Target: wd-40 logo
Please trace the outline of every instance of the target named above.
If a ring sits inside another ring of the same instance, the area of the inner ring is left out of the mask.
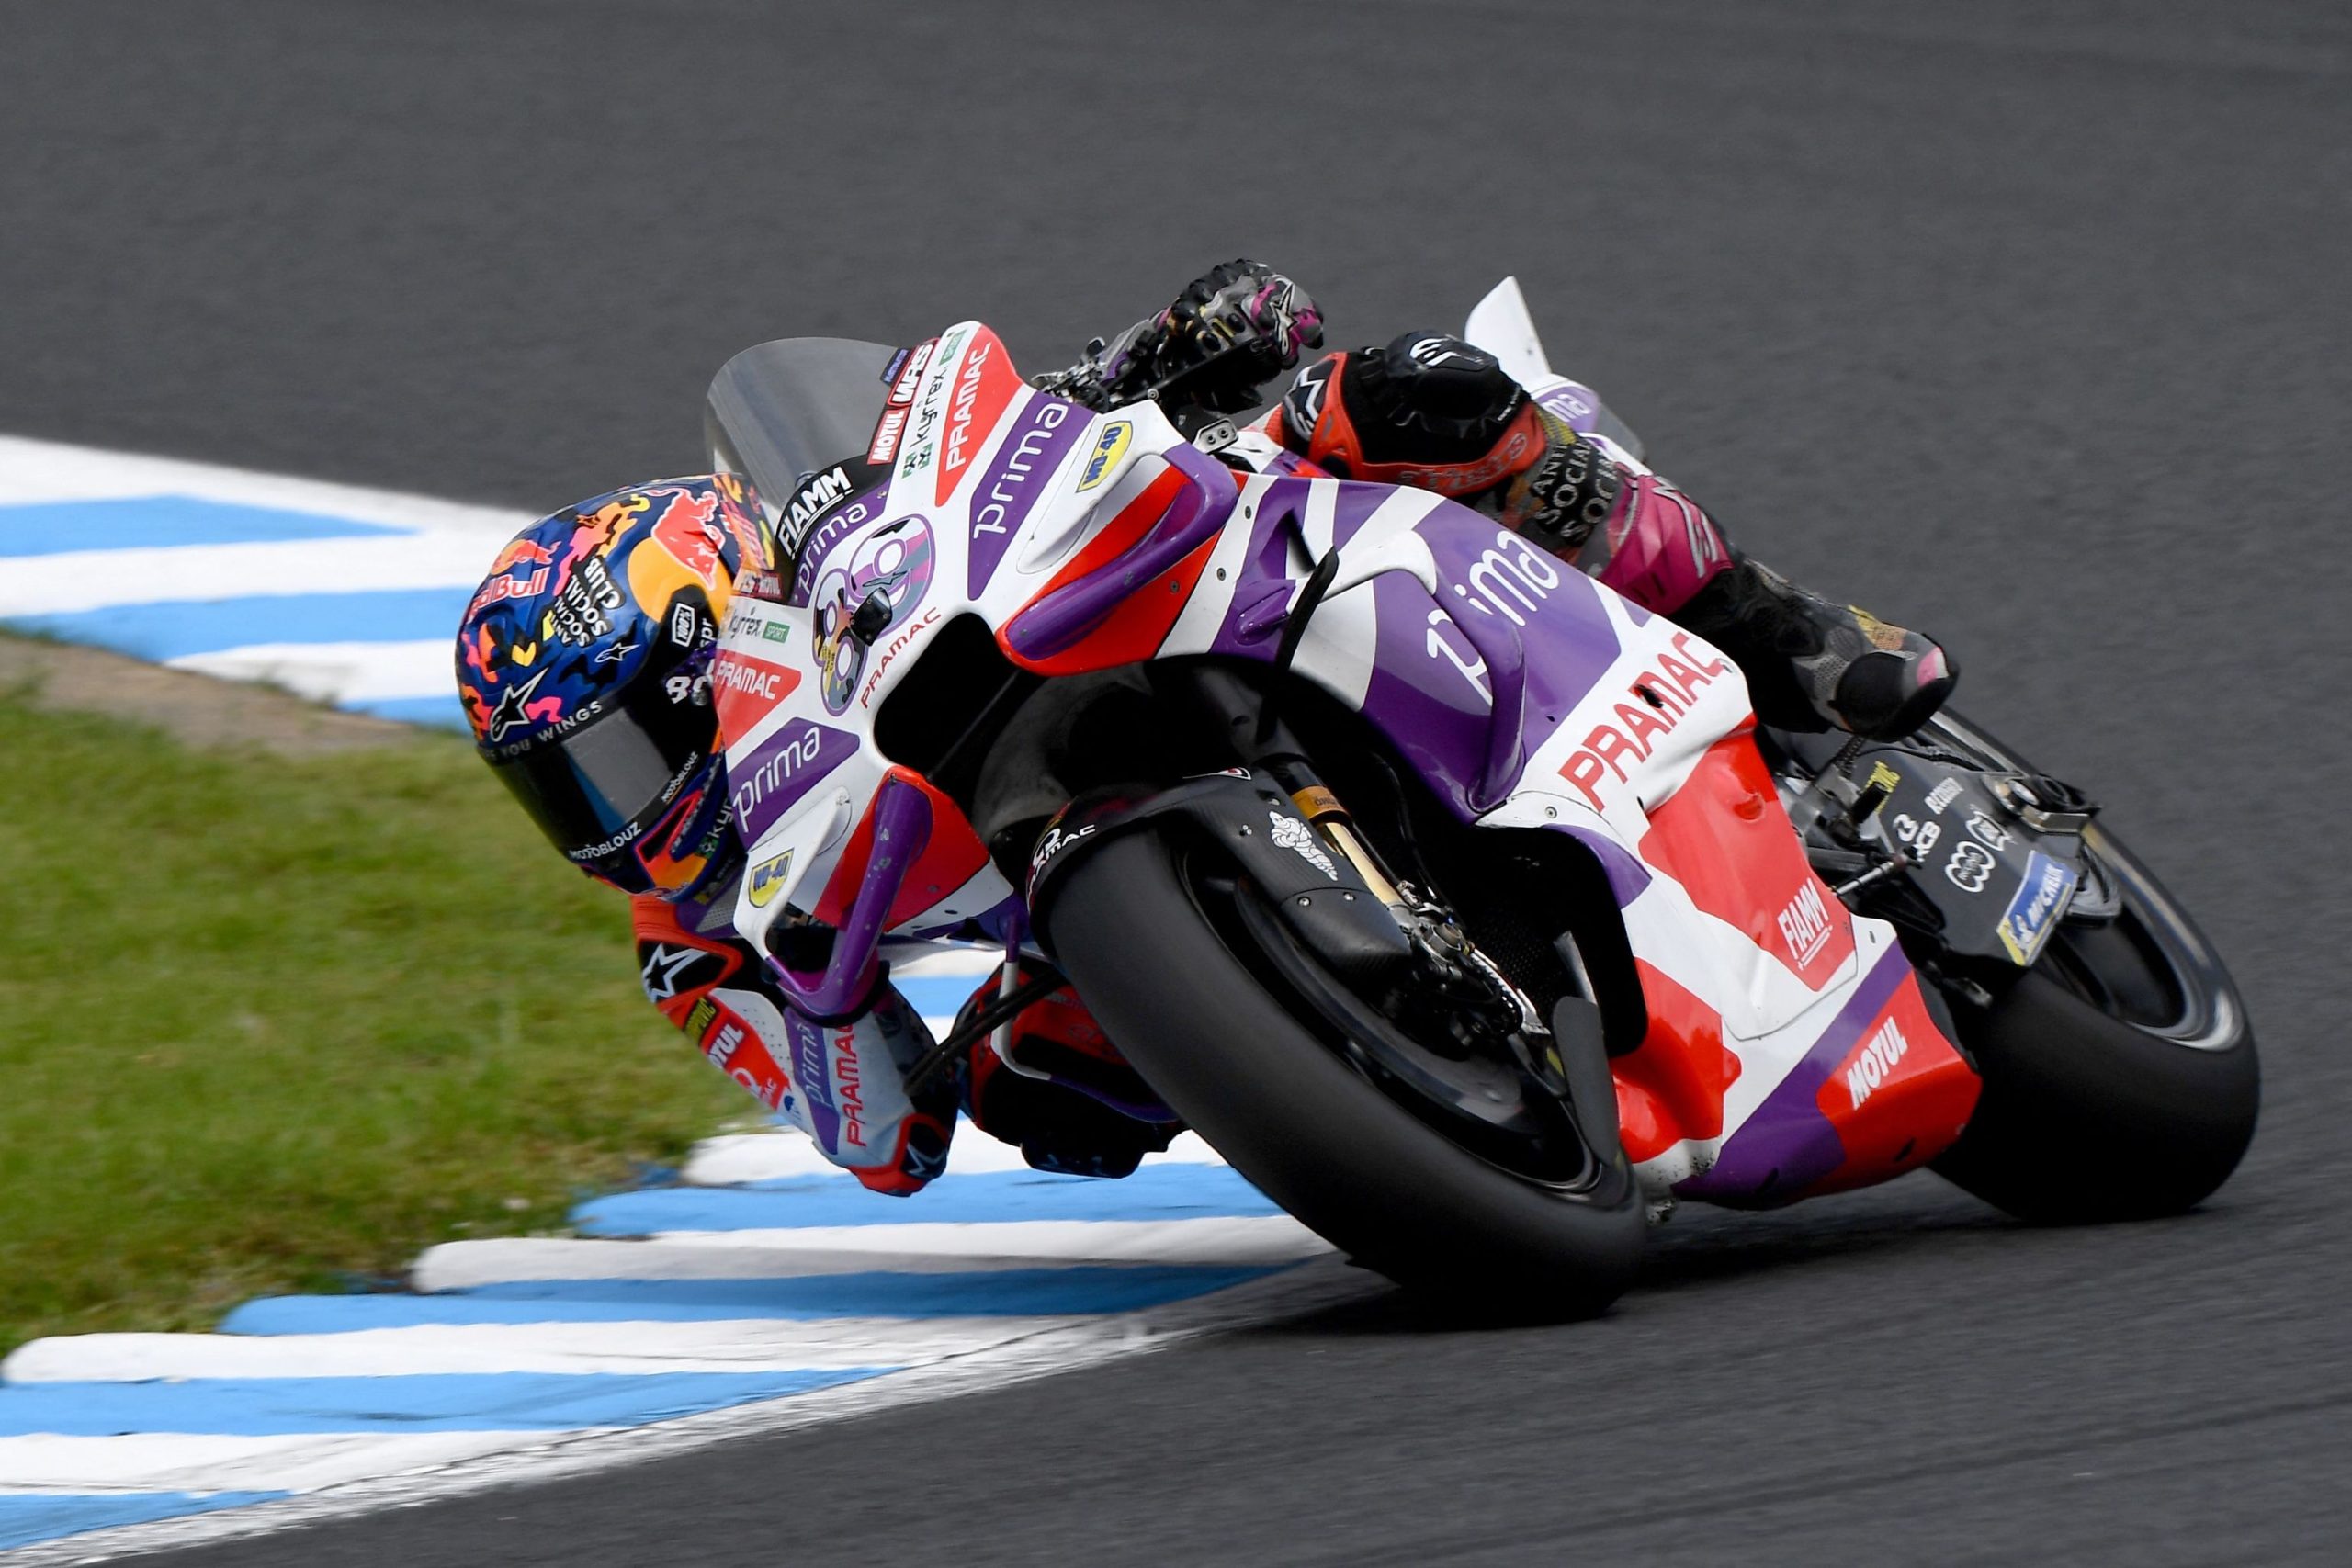
[[[1893,1071],[1896,1064],[1907,1054],[1909,1044],[1895,1021],[1891,1018],[1875,1032],[1846,1075],[1846,1083],[1852,1105],[1859,1108]]]
[[[1114,421],[1103,426],[1097,435],[1094,447],[1086,463],[1077,490],[1083,491],[1095,488],[1118,463],[1132,442],[1133,427],[1129,421]]]
[[[1818,955],[1830,938],[1833,928],[1818,886],[1811,884],[1802,888],[1778,917],[1779,929],[1790,948],[1797,968],[1802,969]]]
[[[765,908],[786,883],[795,853],[788,850],[782,854],[752,867],[746,876],[749,901],[754,908]]]

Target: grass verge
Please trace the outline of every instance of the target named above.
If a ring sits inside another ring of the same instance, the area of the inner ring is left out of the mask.
[[[459,739],[423,733],[364,750],[296,758],[196,749],[120,719],[36,708],[22,692],[0,691],[0,773],[9,786],[0,843],[0,1353],[36,1335],[112,1329],[197,1329],[251,1294],[397,1273],[427,1242],[552,1227],[578,1192],[624,1183],[639,1162],[669,1163],[745,1101],[647,1007],[636,985],[625,907],[557,859]]]

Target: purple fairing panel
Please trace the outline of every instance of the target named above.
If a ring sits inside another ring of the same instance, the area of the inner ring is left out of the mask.
[[[1889,946],[1807,1053],[1724,1143],[1713,1166],[1675,1186],[1682,1196],[1729,1206],[1767,1207],[1793,1201],[1840,1166],[1847,1152],[1834,1126],[1817,1101],[1824,1083],[1913,970],[1898,947]]]
[[[738,835],[746,845],[754,844],[829,773],[859,750],[857,738],[844,731],[805,721],[786,721],[748,755],[729,762],[728,775]]]
[[[820,975],[804,974],[771,961],[768,971],[798,1010],[819,1020],[844,1015],[870,994],[878,973],[877,953],[885,921],[905,878],[929,844],[933,811],[922,789],[895,775],[885,780],[873,806],[874,826],[871,852],[857,895],[836,931],[828,967]]]
[[[1356,591],[1374,592],[1379,641],[1361,711],[1464,820],[1472,820],[1498,804],[1516,782],[1530,741],[1541,742],[1590,691],[1622,651],[1600,589],[1567,565],[1466,507],[1441,502],[1414,525],[1435,562],[1440,592],[1435,600],[1407,572],[1388,572]],[[1305,516],[1312,483],[1335,486],[1334,538],[1344,546],[1392,493],[1392,487],[1350,481],[1280,479],[1263,488],[1227,619],[1211,646],[1218,652],[1270,660],[1292,589],[1296,520]]]
[[[1013,616],[1002,632],[1007,648],[1018,657],[1041,660],[1067,649],[1098,626],[1141,585],[1169,570],[1217,534],[1233,510],[1236,495],[1231,471],[1186,443],[1168,448],[1160,455],[1190,481],[1140,541],[1105,565],[1043,596]]]
[[[1091,422],[1084,409],[1065,400],[1033,390],[1014,416],[1007,422],[998,449],[973,489],[967,594],[977,600],[1000,565],[1006,551],[1071,450],[1077,448]]]
[[[1600,400],[1590,388],[1571,381],[1548,389],[1534,400],[1543,407],[1581,432],[1590,432],[1597,428],[1600,405]]]
[[[1621,910],[1630,905],[1648,886],[1654,874],[1632,852],[1615,840],[1594,829],[1578,827],[1559,828],[1586,846],[1601,866],[1615,902]]]

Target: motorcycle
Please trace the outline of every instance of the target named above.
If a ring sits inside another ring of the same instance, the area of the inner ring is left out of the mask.
[[[982,942],[1003,953],[1002,982],[915,1071],[923,1077],[985,1036],[1018,1072],[1006,1021],[1027,1000],[1069,983],[1159,1101],[1130,1112],[1182,1118],[1272,1200],[1355,1259],[1412,1288],[1596,1312],[1633,1279],[1647,1227],[1682,1199],[1754,1209],[1889,1180],[1925,1166],[2024,1219],[2080,1221],[2177,1213],[2221,1185],[2252,1137],[2259,1076],[2244,1006],[2211,946],[2086,799],[1953,713],[1897,743],[1760,728],[1731,660],[1469,509],[1419,490],[1316,477],[1266,446],[1255,473],[1212,455],[1259,437],[1220,423],[1188,433],[1150,400],[1101,412],[1025,383],[994,333],[968,321],[910,350],[835,339],[785,339],[740,353],[713,381],[705,423],[715,465],[749,479],[775,533],[775,559],[741,583],[714,667],[736,823],[750,854],[736,923],[806,1011],[837,1013],[910,946]],[[1546,407],[1637,456],[1641,444],[1589,388],[1552,370],[1515,284],[1506,279],[1466,326]]]

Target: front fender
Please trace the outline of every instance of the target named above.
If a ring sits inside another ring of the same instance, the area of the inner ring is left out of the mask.
[[[1071,803],[1048,824],[1032,853],[1027,897],[1034,929],[1044,950],[1052,956],[1056,895],[1070,866],[1114,839],[1149,830],[1215,859],[1255,883],[1293,934],[1336,974],[1352,984],[1375,987],[1408,966],[1412,952],[1402,929],[1345,857],[1333,851],[1276,783],[1244,770],[1188,780],[1167,789],[1093,791]]]

